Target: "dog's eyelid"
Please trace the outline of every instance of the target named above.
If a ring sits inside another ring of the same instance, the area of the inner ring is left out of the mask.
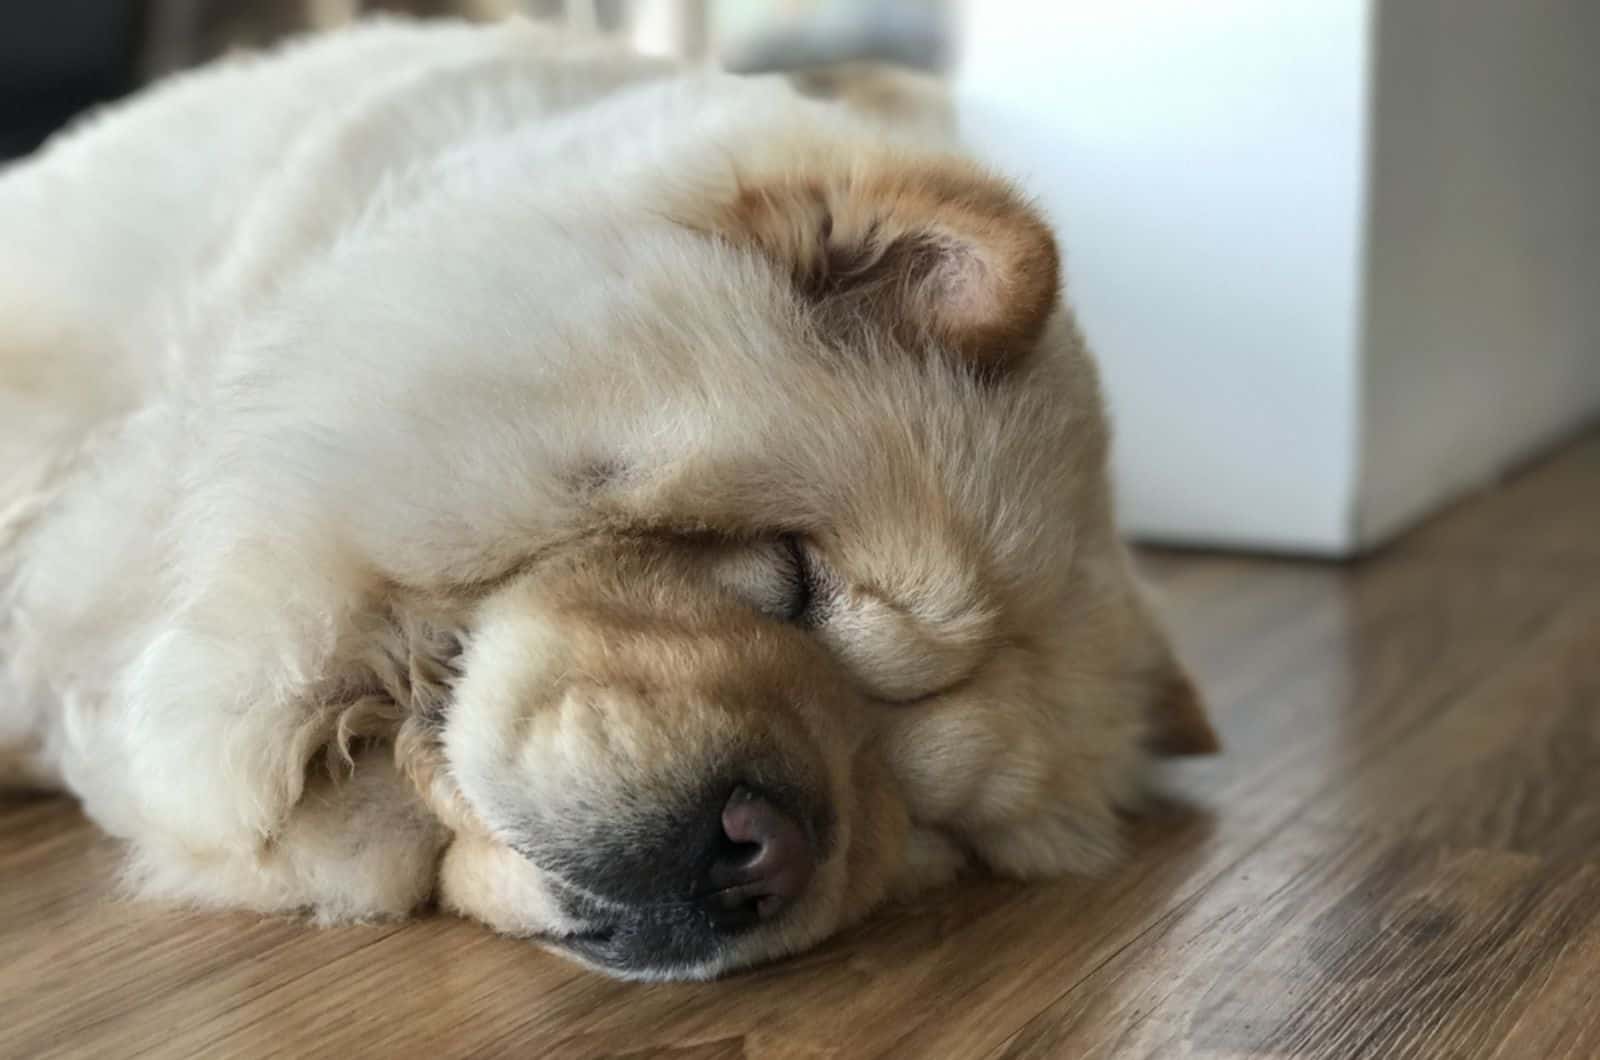
[[[785,620],[803,624],[807,622],[815,601],[816,581],[814,568],[806,546],[797,534],[784,534],[782,539],[792,564],[792,586],[784,616]]]

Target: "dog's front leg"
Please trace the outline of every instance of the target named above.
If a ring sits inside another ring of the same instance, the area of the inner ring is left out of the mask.
[[[68,777],[90,813],[111,831],[134,840],[157,836],[162,844],[198,851],[253,852],[273,839],[302,795],[308,761],[326,741],[338,708],[340,651],[369,590],[349,566],[318,548],[316,536],[286,535],[273,542],[234,539],[219,557],[192,553],[173,608],[120,679],[106,713],[87,736],[98,747],[78,757],[77,775]]]
[[[390,748],[375,745],[357,754],[348,771],[329,772],[313,765],[300,800],[270,840],[251,851],[197,851],[150,836],[132,843],[127,880],[144,897],[204,906],[243,907],[269,913],[308,912],[322,923],[403,916],[428,900],[433,894],[439,856],[449,835],[427,810],[406,778],[396,769]]]

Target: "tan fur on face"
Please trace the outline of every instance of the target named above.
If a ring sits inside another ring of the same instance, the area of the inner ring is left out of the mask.
[[[503,849],[587,844],[591,823],[563,808],[576,804],[610,806],[603,827],[624,829],[638,792],[671,802],[723,771],[767,788],[800,782],[829,808],[828,852],[805,897],[777,926],[744,935],[713,963],[680,971],[703,976],[759,958],[800,949],[878,904],[896,878],[907,827],[903,803],[872,747],[870,729],[850,721],[867,711],[860,694],[841,681],[810,638],[708,593],[680,557],[694,546],[647,540],[554,555],[489,599],[479,613],[444,739],[445,755],[468,800],[492,825],[457,838],[442,900],[492,923],[509,923],[519,915],[505,888],[508,875]]]
[[[208,71],[136,101],[0,177],[0,448],[12,468],[0,534],[0,769],[69,786],[96,820],[131,844],[137,882],[164,898],[343,917],[397,914],[428,900],[637,977],[705,977],[801,949],[898,896],[977,867],[1023,877],[1098,870],[1112,858],[1151,754],[1213,747],[1214,735],[1139,591],[1113,522],[1106,425],[1094,364],[1063,300],[1051,233],[1004,182],[938,145],[911,141],[770,81],[682,73],[512,24],[491,30],[387,24],[317,41],[263,62]],[[815,874],[778,914],[730,935],[705,915],[704,866],[724,839],[722,810],[740,787],[766,793],[818,857]]]

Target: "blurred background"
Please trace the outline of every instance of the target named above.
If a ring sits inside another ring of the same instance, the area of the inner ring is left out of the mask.
[[[327,32],[373,11],[490,20],[521,14],[623,38],[640,50],[745,72],[785,71],[814,94],[847,94],[955,129],[974,151],[1023,183],[1059,228],[1067,258],[1068,292],[1100,357],[1118,436],[1115,466],[1125,524],[1144,540],[1339,557],[1370,551],[1451,501],[1596,423],[1600,401],[1600,4],[1591,0],[1056,0],[54,0],[0,6],[0,157],[20,157],[82,112],[179,70],[301,33]]]

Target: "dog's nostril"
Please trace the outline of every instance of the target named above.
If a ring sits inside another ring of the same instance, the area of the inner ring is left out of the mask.
[[[773,917],[803,893],[815,871],[815,853],[811,837],[795,818],[752,789],[742,786],[735,789],[722,811],[721,823],[724,842],[708,866],[701,902],[717,928],[733,930]]]

